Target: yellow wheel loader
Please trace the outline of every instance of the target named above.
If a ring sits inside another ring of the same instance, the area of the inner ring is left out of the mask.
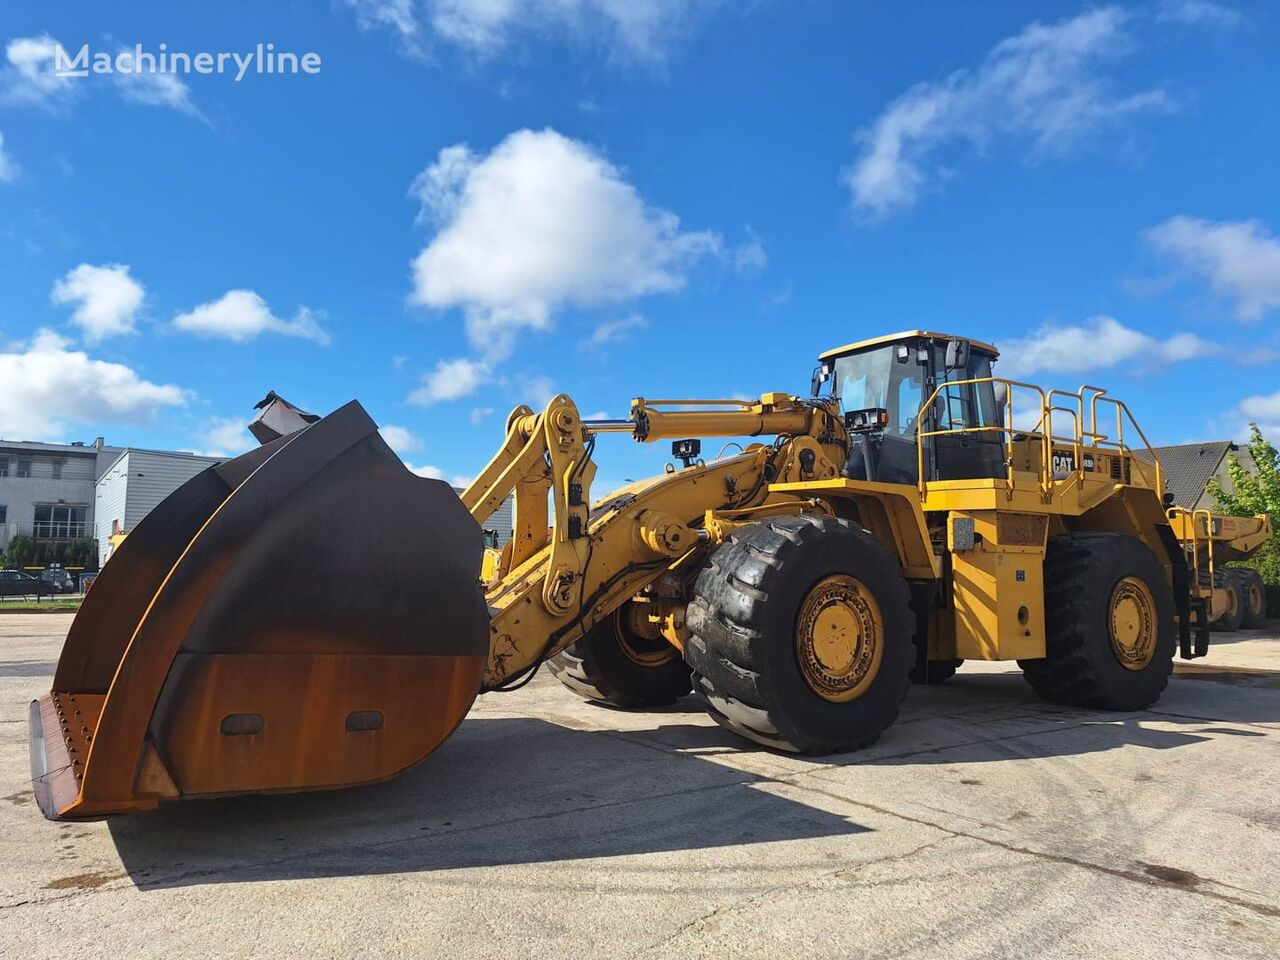
[[[573,693],[637,710],[694,692],[724,727],[771,748],[820,755],[870,744],[894,719],[911,683],[945,680],[963,660],[1018,660],[1030,685],[1048,699],[1091,708],[1133,710],[1150,705],[1165,688],[1174,654],[1204,656],[1208,642],[1205,592],[1165,509],[1161,470],[1125,404],[1093,386],[1068,394],[993,376],[994,346],[950,335],[910,330],[822,353],[809,398],[768,392],[755,401],[634,400],[626,420],[583,420],[569,396],[511,411],[500,450],[459,498],[447,484],[410,474],[356,402],[318,419],[269,394],[251,428],[263,446],[194,477],[138,524],[99,577],[71,628],[50,693],[31,705],[31,771],[40,808],[49,818],[98,818],[192,797],[344,787],[387,779],[424,759],[462,720],[477,695],[518,688],[544,663]],[[596,443],[614,433],[645,443],[669,439],[680,465],[592,500]],[[514,536],[482,576],[483,524],[514,492]],[[701,438],[744,438],[733,454],[702,459]]]

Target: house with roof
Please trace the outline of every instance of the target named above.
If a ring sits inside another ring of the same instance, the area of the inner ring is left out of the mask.
[[[1174,504],[1189,509],[1214,509],[1216,505],[1214,498],[1207,490],[1210,479],[1217,476],[1224,491],[1235,492],[1228,471],[1228,455],[1235,455],[1246,471],[1252,471],[1253,464],[1247,449],[1229,441],[1217,441],[1158,447],[1152,449],[1161,465],[1165,479],[1167,492],[1171,494]]]

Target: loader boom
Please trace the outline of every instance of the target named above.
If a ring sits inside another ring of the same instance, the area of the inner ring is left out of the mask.
[[[555,396],[540,415],[518,406],[509,417],[505,441],[496,456],[460,497],[482,526],[512,491],[515,495],[513,547],[510,559],[487,598],[491,614],[489,658],[482,689],[499,689],[580,638],[590,628],[709,540],[701,524],[708,511],[750,511],[770,500],[769,483],[783,478],[828,479],[836,476],[846,444],[843,426],[831,405],[800,401],[784,394],[765,394],[760,401],[634,401],[631,420],[584,424],[569,396]],[[590,488],[596,469],[590,455],[597,433],[628,433],[641,442],[684,437],[784,435],[776,446],[753,445],[739,455],[668,473],[622,488],[589,510]],[[674,405],[729,409],[667,410]],[[548,527],[548,491],[555,510]]]

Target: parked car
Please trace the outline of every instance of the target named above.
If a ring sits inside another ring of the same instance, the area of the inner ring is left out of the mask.
[[[17,570],[0,570],[0,596],[48,596],[54,592],[52,585],[40,579]]]
[[[48,569],[41,572],[39,580],[50,585],[53,593],[76,593],[76,582],[74,577],[67,571],[63,569]]]

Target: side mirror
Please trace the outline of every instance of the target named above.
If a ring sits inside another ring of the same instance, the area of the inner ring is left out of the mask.
[[[822,387],[831,376],[831,370],[830,366],[824,363],[814,369],[811,379],[811,396],[818,397],[821,393]]]
[[[968,340],[954,339],[947,342],[945,358],[945,365],[947,370],[967,368],[969,362],[970,344]]]

